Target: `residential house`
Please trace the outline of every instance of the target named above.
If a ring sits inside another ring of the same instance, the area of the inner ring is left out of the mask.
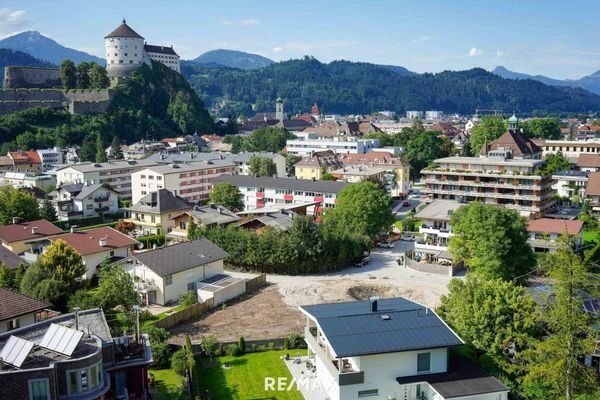
[[[379,299],[375,297],[370,300],[300,306],[299,310],[306,316],[307,323],[304,335],[308,348],[308,362],[315,367],[316,378],[309,378],[311,387],[319,388],[323,395],[332,400],[356,400],[364,398],[419,400],[423,399],[506,400],[509,389],[495,378],[489,375],[452,349],[465,343],[433,310],[404,298]]]
[[[18,222],[16,218],[12,224],[4,225],[0,226],[0,241],[3,246],[8,249],[14,254],[21,255],[25,252],[38,252],[43,243],[46,242],[48,237],[64,233],[63,230],[46,220],[38,220],[26,222]]]
[[[425,188],[421,190],[432,199],[462,200],[466,202],[477,201],[489,204],[494,204],[517,210],[525,216],[542,214],[553,207],[552,177],[548,174],[541,174],[540,169],[546,164],[541,158],[541,149],[521,132],[516,129],[516,122],[512,122],[513,127],[490,145],[482,146],[481,157],[448,157],[435,160],[435,164],[426,168],[421,171],[425,181]]]
[[[559,197],[571,199],[575,196],[577,196],[581,199],[585,199],[585,190],[588,180],[589,171],[583,171],[568,170],[566,171],[560,171],[553,173],[552,178],[554,182],[552,188]]]
[[[31,298],[16,292],[7,288],[0,288],[0,334],[36,323],[40,319],[39,314],[43,310],[52,306],[49,303]]]
[[[455,127],[455,126],[448,122],[438,122],[434,124],[433,124],[430,130],[440,132],[442,135],[447,137],[451,139],[455,137],[455,136],[459,134],[459,129]]]
[[[164,305],[178,301],[181,294],[191,291],[196,292],[199,286],[203,286],[208,280],[223,276],[224,267],[223,263],[229,254],[205,238],[190,241],[143,252],[139,252],[132,255],[132,261],[122,265],[125,270],[136,277],[137,286],[138,290],[142,295],[146,304],[155,304]],[[232,291],[237,294],[237,289]]]
[[[598,150],[598,154],[583,154],[579,155],[576,166],[579,171],[589,172],[593,172],[600,171],[600,144],[599,142]]]
[[[42,170],[42,162],[39,155],[36,151],[30,150],[32,151],[20,151],[10,152],[6,155],[11,159],[12,159],[13,165],[11,170],[14,172],[25,172],[30,173],[35,175],[39,174]]]
[[[59,220],[64,221],[70,221],[88,217],[94,217],[115,214],[119,212],[118,193],[102,184],[97,184],[77,183],[75,184],[64,184],[59,187],[49,195],[55,206]]]
[[[334,170],[340,168],[342,164],[338,159],[337,154],[332,150],[326,150],[322,151],[317,151],[313,152],[309,155],[305,156],[298,162],[294,165],[295,177],[301,179],[320,180],[325,173],[330,173]]]
[[[14,273],[20,265],[28,266],[28,262],[9,250],[9,249],[3,246],[0,246],[0,265],[5,265],[11,273]]]
[[[224,207],[212,203],[205,206],[194,206],[192,209],[172,218],[173,222],[173,226],[171,231],[167,236],[172,239],[183,241],[187,240],[188,226],[191,218],[194,220],[198,227],[205,229],[210,229],[216,226],[224,226],[238,221],[242,218]]]
[[[598,172],[593,172],[589,175],[587,184],[586,189],[586,198],[590,203],[591,207],[594,212],[600,212],[600,171]]]
[[[385,181],[385,174],[386,170],[384,167],[380,167],[360,165],[355,165],[353,166],[346,166],[331,172],[332,175],[338,180],[351,183],[355,183],[367,180],[379,183],[379,184],[383,185]]]
[[[0,399],[31,399],[42,400],[80,399],[101,400],[140,399],[149,398],[149,388],[148,369],[153,360],[148,335],[112,337],[102,309],[94,309],[65,314],[0,334],[0,355],[3,359],[0,371]]]
[[[528,241],[530,245],[535,252],[546,252],[555,253],[560,245],[559,239],[563,235],[568,235],[573,236],[577,244],[581,244],[582,240],[581,236],[583,229],[584,222],[579,220],[569,220],[544,218],[534,219],[528,221],[528,229],[529,237]]]
[[[72,247],[79,253],[86,268],[85,278],[90,279],[98,273],[98,268],[103,262],[108,261],[109,265],[120,262],[130,256],[135,245],[139,245],[137,241],[122,233],[110,227],[100,227],[87,230],[76,230],[72,228],[72,232],[47,237],[35,254],[30,253],[26,255],[26,259],[36,261],[38,254],[43,254],[48,246],[52,243],[58,240],[62,240]]]
[[[176,138],[165,138],[160,140],[164,145],[168,152],[170,149],[178,152],[185,151],[188,146],[190,143],[183,137],[178,137]]]
[[[173,218],[192,209],[192,205],[188,203],[185,199],[175,195],[167,189],[157,189],[159,190],[147,194],[132,206],[124,209],[129,216],[124,220],[132,223],[136,226],[136,231],[143,235],[167,234],[171,231],[174,225]]]
[[[343,166],[364,166],[380,168],[384,170],[384,185],[387,192],[393,198],[404,197],[408,194],[410,183],[410,166],[399,158],[395,157],[388,153],[378,152],[373,151],[365,154],[352,154],[340,155],[339,159]]]
[[[238,188],[242,194],[246,211],[266,207],[289,204],[299,205],[304,204],[310,205],[308,209],[308,214],[315,215],[320,215],[324,208],[335,208],[337,193],[349,185],[348,183],[331,181],[318,181],[288,178],[259,177],[235,175],[220,175],[214,179],[214,183],[229,182]]]
[[[142,197],[149,193],[154,192],[160,189],[166,189],[183,198],[191,203],[196,203],[202,201],[207,200],[213,185],[213,181],[218,175],[229,173],[233,173],[235,166],[234,162],[218,159],[220,160],[209,160],[192,162],[184,164],[159,165],[146,168],[133,173],[131,178],[132,182],[132,199],[134,203],[138,202]]]
[[[277,211],[267,212],[261,212],[257,215],[251,214],[246,214],[250,217],[237,224],[242,228],[255,231],[259,233],[267,227],[271,227],[283,232],[292,227],[295,215],[293,211],[281,209]]]
[[[65,183],[76,183],[101,184],[105,183],[118,193],[122,199],[132,199],[132,175],[135,171],[155,165],[157,164],[148,160],[143,159],[137,160],[119,161],[113,160],[103,163],[84,163],[69,165],[58,169],[56,173],[57,177],[57,185],[61,185]]]

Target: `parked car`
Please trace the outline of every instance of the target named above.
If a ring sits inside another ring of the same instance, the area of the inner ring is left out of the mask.
[[[402,205],[404,206],[402,207],[408,207],[410,206],[410,202],[408,201],[404,201]]]
[[[394,247],[394,243],[390,241],[381,241],[377,243],[377,247],[384,248],[392,248]]]
[[[404,241],[414,241],[416,240],[414,236],[415,235],[409,234],[404,234],[401,236],[401,240]]]

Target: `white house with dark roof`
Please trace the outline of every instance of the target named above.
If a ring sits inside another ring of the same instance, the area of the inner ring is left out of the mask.
[[[62,221],[66,221],[89,217],[102,216],[108,214],[116,214],[119,210],[118,198],[119,194],[115,191],[101,184],[75,183],[77,184],[63,184],[50,194],[57,212],[58,219]]]
[[[228,276],[223,274],[224,268],[223,262],[230,255],[206,238],[185,242],[144,252],[139,252],[132,255],[132,261],[123,265],[124,270],[136,277],[137,288],[147,304],[157,304],[162,305],[178,301],[181,294],[191,291],[196,291],[200,287],[205,286],[206,282],[214,283]]]
[[[147,194],[132,206],[125,209],[128,216],[125,220],[134,224],[136,231],[143,235],[158,234],[165,234],[170,232],[174,226],[173,218],[192,209],[192,205],[188,203],[185,199],[175,195],[167,189],[161,189]]]
[[[320,391],[323,399],[340,400],[356,400],[364,398],[418,400],[422,399],[435,400],[458,399],[471,400],[506,400],[509,389],[495,378],[488,375],[469,361],[459,356],[452,348],[464,344],[462,340],[433,310],[404,298],[379,299],[373,297],[371,300],[301,306],[299,310],[306,316],[305,340],[308,346],[308,360],[315,368],[315,378],[308,378],[310,389]],[[314,395],[309,398],[321,399]]]

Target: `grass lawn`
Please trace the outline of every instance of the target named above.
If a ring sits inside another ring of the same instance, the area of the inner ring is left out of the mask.
[[[163,369],[159,370],[151,370],[149,371],[154,377],[157,390],[157,400],[169,400],[175,398],[181,394],[183,385],[183,378],[175,373],[173,370],[167,369]]]
[[[587,230],[587,229],[582,232],[582,237],[584,242],[590,242],[592,241],[597,243],[600,242],[600,230]]]
[[[199,394],[203,390],[208,389],[211,398],[222,400],[248,400],[252,399],[303,400],[302,395],[297,391],[272,392],[264,390],[264,377],[287,377],[290,383],[291,375],[284,362],[281,358],[286,352],[293,356],[299,351],[304,355],[307,350],[279,350],[251,353],[239,357],[229,356],[215,357],[212,364],[206,359],[197,359],[193,377],[194,393]],[[221,368],[224,362],[231,363],[231,368],[227,369]]]

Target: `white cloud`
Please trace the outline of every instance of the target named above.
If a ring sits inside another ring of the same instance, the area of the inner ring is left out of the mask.
[[[411,40],[411,43],[416,44],[423,43],[428,41],[432,39],[431,38],[430,36],[424,36]]]
[[[503,52],[499,50],[497,50],[496,53],[496,57],[504,57],[506,54]]]
[[[475,56],[479,56],[483,53],[482,50],[476,47],[472,47],[469,52],[469,56],[473,57]]]
[[[244,25],[259,25],[260,23],[261,22],[257,20],[252,18],[248,18],[250,19],[245,19],[241,20],[241,23]]]
[[[0,8],[0,34],[4,35],[11,34],[17,32],[21,30],[28,25],[29,21],[26,15],[26,11],[22,10],[12,10],[8,8]]]
[[[258,20],[253,18],[245,18],[247,19],[235,20],[226,20],[222,21],[223,26],[224,25],[241,25],[250,26],[259,25],[262,23]]]
[[[283,51],[284,49],[284,48],[280,46],[277,46],[272,49],[273,54],[274,53],[279,53]]]

